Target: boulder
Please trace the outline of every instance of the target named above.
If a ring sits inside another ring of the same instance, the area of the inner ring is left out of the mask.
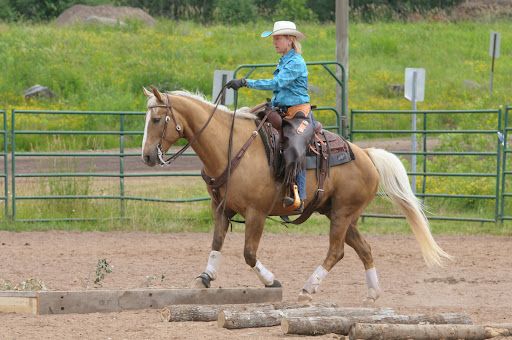
[[[114,22],[116,24],[130,20],[138,20],[150,26],[154,25],[156,22],[154,18],[140,8],[136,8],[123,6],[118,7],[107,5],[92,6],[82,5],[74,5],[63,12],[56,20],[56,24],[61,26],[70,25],[78,23],[82,23],[96,19],[96,23],[105,23],[110,25]]]
[[[51,98],[55,97],[55,95],[48,87],[42,86],[37,84],[29,88],[24,91],[24,95],[25,99],[37,97],[36,98],[44,97],[42,98]]]

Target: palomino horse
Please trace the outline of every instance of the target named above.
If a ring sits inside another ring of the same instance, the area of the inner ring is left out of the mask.
[[[355,158],[352,162],[331,168],[324,184],[324,193],[315,210],[330,219],[329,246],[327,256],[308,279],[299,295],[300,301],[309,301],[333,266],[344,257],[344,242],[354,249],[364,265],[368,290],[367,298],[372,302],[381,294],[370,246],[358,231],[356,223],[365,208],[375,197],[379,184],[394,204],[398,206],[407,219],[416,237],[427,265],[441,265],[443,258],[451,258],[437,244],[432,236],[420,203],[412,192],[404,166],[396,156],[382,149],[362,149],[351,143]],[[205,270],[194,282],[194,286],[200,288],[209,287],[211,281],[216,279],[221,259],[221,252],[229,224],[229,218],[238,213],[245,218],[245,234],[244,259],[266,287],[281,286],[272,273],[257,258],[257,251],[267,216],[287,215],[281,204],[283,189],[281,184],[275,181],[268,164],[263,143],[260,138],[256,138],[247,150],[238,167],[230,176],[227,194],[225,186],[220,188],[220,196],[225,202],[225,209],[220,209],[213,202],[214,230],[211,250]],[[233,113],[225,107],[217,107],[200,96],[181,91],[162,93],[153,88],[152,92],[143,89],[148,98],[145,130],[142,145],[142,159],[149,167],[164,163],[159,152],[166,152],[180,137],[188,140],[204,165],[204,172],[211,177],[217,177],[224,171],[228,163],[227,150]],[[237,114],[232,144],[236,153],[255,131],[254,116],[248,112],[240,110]],[[307,172],[307,198],[313,198],[317,186],[314,170]]]

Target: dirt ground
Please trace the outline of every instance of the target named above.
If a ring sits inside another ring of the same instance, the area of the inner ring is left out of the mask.
[[[0,231],[0,286],[7,281],[15,284],[31,278],[41,280],[49,290],[80,290],[101,288],[93,284],[98,259],[106,259],[113,269],[102,282],[102,289],[124,289],[148,287],[187,287],[191,280],[205,268],[212,234],[201,233],[166,234],[136,233],[23,232],[17,233]],[[384,294],[375,305],[393,308],[402,313],[457,312],[469,313],[475,323],[497,323],[512,322],[512,274],[509,255],[512,248],[512,238],[484,236],[437,236],[437,242],[456,259],[444,268],[427,268],[422,260],[418,245],[412,236],[370,236],[366,237],[371,244]],[[0,339],[164,339],[229,339],[252,338],[270,339],[293,338],[282,334],[280,327],[237,330],[219,329],[215,322],[203,323],[170,323],[160,321],[158,309],[115,313],[78,315],[78,314],[36,316],[32,315],[0,314]],[[321,262],[327,251],[328,235],[264,235],[260,247],[259,258],[283,284],[283,300],[293,302],[306,279]],[[334,302],[341,306],[360,306],[366,292],[363,267],[353,250],[347,247],[345,257],[329,274],[315,298],[317,302]],[[261,287],[259,281],[243,260],[243,233],[229,233],[223,251],[223,258],[218,280],[213,282],[213,287]],[[334,338],[333,334],[315,338]]]

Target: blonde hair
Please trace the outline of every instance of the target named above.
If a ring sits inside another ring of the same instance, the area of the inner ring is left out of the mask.
[[[290,34],[289,39],[290,39],[292,44],[292,48],[294,49],[296,53],[301,54],[302,54],[302,48],[300,43],[296,37],[291,35]]]

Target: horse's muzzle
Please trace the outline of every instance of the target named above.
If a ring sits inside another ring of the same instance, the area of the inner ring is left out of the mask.
[[[147,165],[151,167],[152,167],[158,164],[158,158],[157,154],[156,149],[155,150],[151,152],[143,153],[142,157],[142,161]]]

